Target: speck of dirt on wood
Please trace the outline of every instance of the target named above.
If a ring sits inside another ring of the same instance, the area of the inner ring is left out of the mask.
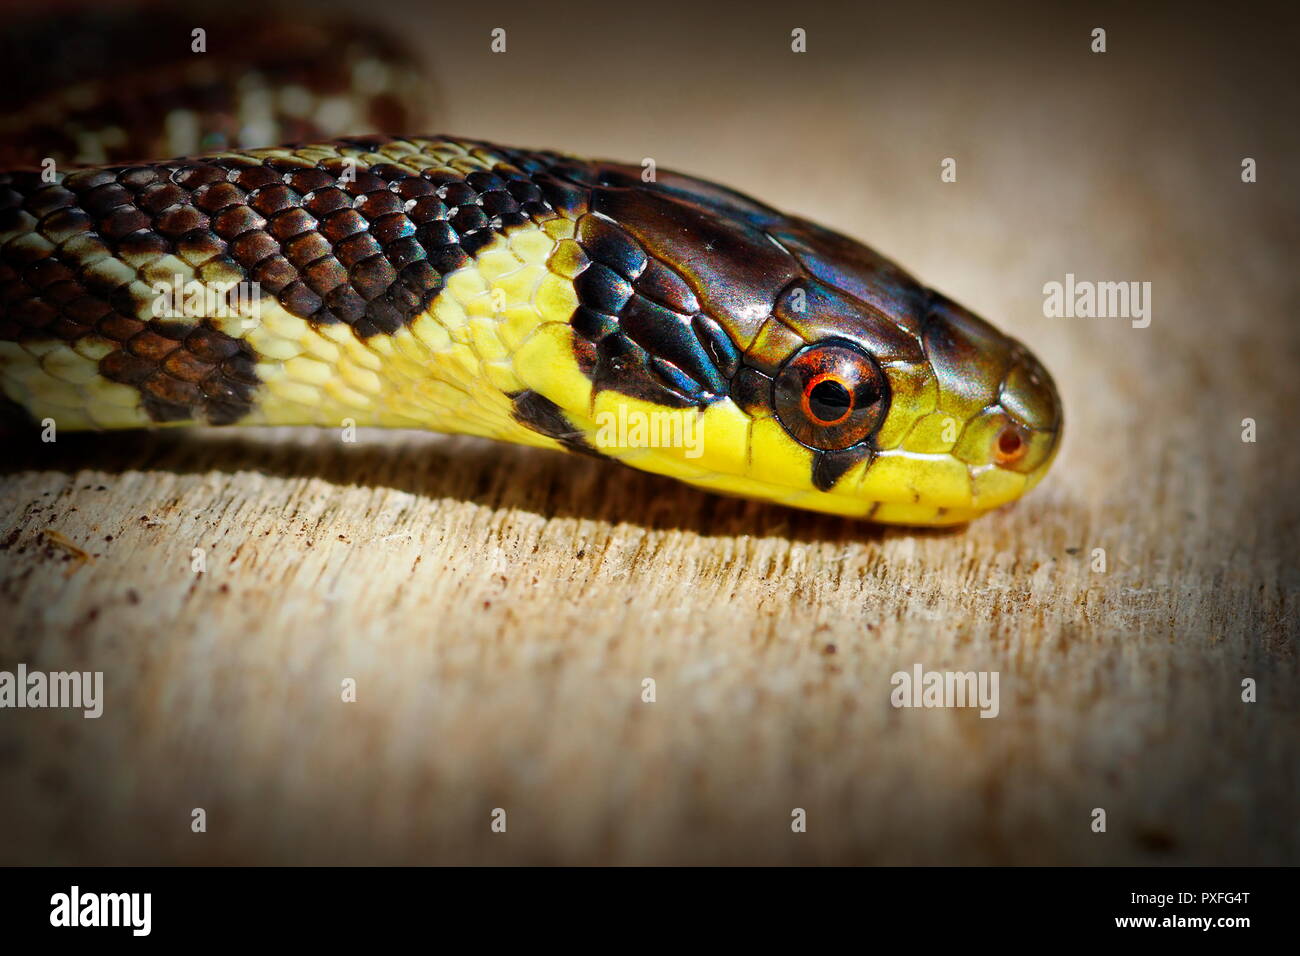
[[[93,560],[91,555],[60,532],[52,529],[45,529],[42,533],[46,541],[65,552],[65,561],[74,558],[82,562]]]

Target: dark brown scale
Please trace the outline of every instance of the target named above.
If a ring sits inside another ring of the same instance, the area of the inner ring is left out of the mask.
[[[771,378],[756,370],[743,365],[737,372],[731,383],[731,397],[741,409],[752,416],[762,413],[769,413],[771,409],[773,382]]]
[[[182,237],[206,228],[209,223],[208,217],[193,207],[176,204],[160,213],[155,222],[155,229],[165,236],[175,238]]]
[[[167,252],[168,244],[162,236],[155,232],[147,230],[141,230],[122,237],[117,243],[117,256],[133,268],[139,268]]]
[[[283,256],[276,253],[261,260],[249,271],[253,280],[259,282],[262,289],[277,297],[281,296],[294,285],[300,272]],[[296,313],[303,315],[321,315],[319,309],[311,312]],[[339,284],[346,283],[346,273],[340,278]]]
[[[559,406],[535,391],[527,390],[509,395],[512,400],[512,415],[515,420],[534,431],[554,439],[569,450],[597,457],[602,457],[588,442],[584,434],[573,426]]]
[[[730,380],[736,373],[739,366],[740,355],[733,342],[718,322],[706,315],[696,314],[692,322],[693,328],[708,358],[722,378]]]
[[[578,223],[576,238],[590,259],[616,272],[630,282],[639,278],[648,264],[648,258],[635,238],[620,226],[602,217],[588,214],[582,217]]]
[[[263,230],[267,225],[267,220],[248,205],[242,205],[220,212],[211,222],[213,231],[226,240],[234,239],[256,230]],[[280,232],[289,232],[283,227],[288,223],[280,222]],[[289,234],[295,235],[304,230],[298,230]],[[281,235],[276,235],[277,239],[284,237]]]
[[[281,246],[284,258],[300,270],[307,270],[313,265],[323,260],[330,255],[332,248],[331,239],[319,232],[312,231],[304,233],[298,232]],[[340,281],[346,281],[346,270],[340,270],[338,274]],[[339,283],[330,283],[330,289]]]
[[[277,182],[256,188],[250,193],[249,202],[250,206],[263,216],[271,217],[282,211],[295,209],[301,200],[299,196],[282,183]],[[347,204],[346,197],[338,190],[340,196],[339,205],[333,208],[339,208]],[[308,207],[313,214],[318,216],[329,210],[322,210],[318,208]]]
[[[828,491],[835,486],[843,475],[862,461],[872,457],[875,453],[873,448],[866,442],[846,449],[835,451],[823,451],[815,453],[812,476],[813,485],[819,490]]]
[[[699,301],[684,280],[664,264],[655,259],[649,259],[645,268],[636,279],[636,286],[638,293],[680,314],[698,314],[701,309]]]
[[[107,379],[123,384],[137,386],[141,385],[151,377],[157,369],[157,363],[124,350],[119,350],[108,355],[100,362],[99,370]]]
[[[371,232],[387,250],[395,266],[402,267],[419,258],[420,247],[411,238],[414,234],[414,224],[401,212],[396,212],[371,221]]]
[[[619,320],[615,316],[598,312],[586,305],[578,305],[571,320],[571,325],[577,333],[592,342],[596,342],[608,335],[618,331],[619,327]]]
[[[618,315],[635,293],[632,284],[600,261],[595,261],[575,279],[575,290],[583,304],[597,312],[612,315]]]
[[[268,234],[259,230],[251,230],[240,235],[226,246],[229,252],[249,273],[260,263],[279,253],[280,244]]]

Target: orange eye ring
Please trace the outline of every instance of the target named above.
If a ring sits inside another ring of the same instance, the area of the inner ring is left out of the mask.
[[[789,434],[805,446],[818,450],[841,450],[868,440],[886,418],[890,401],[888,380],[874,359],[853,343],[836,339],[808,346],[791,356],[778,372],[773,383],[773,406],[778,419]]]
[[[812,378],[804,387],[802,406],[802,410],[808,419],[820,426],[827,427],[838,425],[845,421],[853,412],[853,392],[832,373],[823,373]]]

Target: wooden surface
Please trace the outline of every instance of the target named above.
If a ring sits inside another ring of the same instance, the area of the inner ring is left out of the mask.
[[[582,7],[561,24],[500,10],[441,17],[428,53],[443,84],[447,132],[633,159],[711,176],[861,237],[1030,345],[1057,377],[1068,417],[1064,451],[1043,485],[1017,506],[950,533],[891,530],[715,497],[597,462],[459,438],[371,431],[349,446],[330,431],[209,432],[6,438],[0,489],[0,669],[103,670],[107,701],[98,721],[61,711],[0,711],[0,862],[299,862],[1300,863],[1300,666],[1297,662],[1298,537],[1297,108],[1288,28],[1173,14],[1137,21],[1105,9],[1080,17],[1001,9],[951,14],[751,12],[740,25],[658,10],[626,14],[609,32],[578,30]],[[891,708],[890,675],[919,663],[928,669],[1000,672],[1001,714]],[[1042,285],[1065,277],[1152,282],[1154,321],[1043,318]],[[493,25],[510,29],[509,53],[491,59],[485,37]],[[1109,54],[1087,52],[1095,19],[1109,28]],[[790,27],[809,29],[809,54],[787,53]],[[580,43],[588,67],[543,53]],[[1240,182],[1241,157],[1257,158],[1260,182]],[[958,182],[939,183],[939,162],[958,159]],[[791,833],[791,809],[807,810],[807,833]],[[490,832],[493,808],[507,810],[507,833]],[[207,833],[191,833],[191,811],[206,809]],[[1241,702],[1242,679],[1257,681],[1258,702]],[[1242,443],[1242,419],[1257,421],[1258,441]],[[1089,829],[1096,807],[1107,810],[1107,832]],[[356,703],[340,701],[344,679],[357,681]],[[644,679],[656,681],[656,702],[641,702]],[[92,555],[79,561],[49,530]]]

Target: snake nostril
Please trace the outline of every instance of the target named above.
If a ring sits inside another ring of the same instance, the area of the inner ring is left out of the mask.
[[[1019,460],[1024,454],[1027,447],[1027,443],[1019,428],[1012,425],[1003,428],[998,437],[996,444],[996,457],[998,464],[1011,464]]]

